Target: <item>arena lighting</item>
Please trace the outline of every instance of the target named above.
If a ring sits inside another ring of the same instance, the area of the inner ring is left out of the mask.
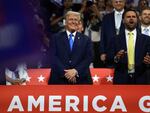
[[[102,95],[93,96],[92,101],[89,101],[89,96],[87,95],[83,95],[82,98],[77,97],[79,96],[73,95],[68,95],[64,96],[58,95],[50,95],[49,94],[48,99],[43,95],[40,95],[36,100],[33,95],[28,96],[28,99],[27,106],[23,106],[20,98],[18,95],[14,95],[9,105],[8,106],[7,112],[13,112],[13,110],[16,110],[20,112],[24,112],[26,109],[24,108],[27,108],[28,113],[33,111],[33,109],[39,109],[40,112],[45,112],[45,110],[48,110],[48,112],[71,112],[88,112],[90,106],[93,110],[95,112],[104,112],[107,110],[108,112],[108,109],[106,105],[104,105],[108,98],[106,96]],[[114,112],[115,113],[116,110],[120,110],[120,112],[128,112],[128,109],[125,104],[122,97],[120,95],[116,95],[114,98],[114,99],[109,110],[110,112]],[[142,112],[150,112],[150,96],[144,96],[140,98],[138,102],[138,106]],[[49,109],[45,108],[46,104],[45,106],[47,100],[48,100],[48,108]],[[99,102],[101,102],[104,104],[99,104]],[[82,107],[78,107],[81,106],[82,104]],[[64,100],[64,101],[61,100],[65,99]],[[82,101],[81,103],[79,102]],[[64,105],[64,109],[63,107]],[[81,99],[83,100],[80,100]]]

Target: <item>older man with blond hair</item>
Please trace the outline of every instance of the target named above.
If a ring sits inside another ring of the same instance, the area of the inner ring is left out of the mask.
[[[49,80],[49,84],[92,84],[92,81],[90,73],[89,66],[92,61],[93,57],[92,50],[92,44],[90,38],[76,31],[80,20],[80,13],[72,11],[68,11],[65,16],[65,28],[66,30],[55,35],[52,39],[50,43],[50,50],[51,70],[51,75]]]

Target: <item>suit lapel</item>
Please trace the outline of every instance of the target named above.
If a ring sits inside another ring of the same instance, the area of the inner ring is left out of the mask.
[[[127,50],[127,45],[126,41],[127,43],[125,33],[125,31],[123,37],[123,42],[126,42],[124,43],[123,44],[123,48],[126,52]]]
[[[141,50],[140,47],[142,44],[141,45],[142,41],[141,39],[140,41],[140,35],[138,31],[137,30],[137,34],[135,46],[135,64],[137,61],[138,59],[139,61],[138,56],[140,53],[139,54],[140,51],[138,50]]]
[[[114,30],[113,32],[114,36],[116,35],[116,31],[115,24],[115,13],[113,12],[111,17],[113,17],[111,19],[112,23],[111,21],[112,25],[112,26]]]
[[[68,54],[76,53],[74,52],[77,50],[78,50],[80,43],[81,38],[80,33],[77,32],[74,40],[72,51],[70,49],[69,40],[66,32],[64,32],[62,38],[63,36],[62,42],[63,40],[63,45],[65,49],[66,51],[67,49]]]
[[[77,32],[75,37],[73,47],[72,51],[74,54],[76,50],[78,50],[80,44],[81,38],[80,34]]]
[[[70,53],[70,49],[69,40],[66,32],[63,32],[63,37],[62,35],[63,39],[62,37],[63,46],[68,53],[69,54]]]
[[[123,32],[125,28],[124,27],[123,21],[122,19],[120,29],[119,33],[122,33]]]
[[[119,44],[120,46],[120,50],[125,50],[127,53],[127,46],[126,39],[125,32],[124,32],[119,35],[122,35],[121,39],[120,37],[121,42],[120,40],[121,43]],[[126,63],[128,60],[127,55],[126,53],[123,59],[123,63],[124,61]]]

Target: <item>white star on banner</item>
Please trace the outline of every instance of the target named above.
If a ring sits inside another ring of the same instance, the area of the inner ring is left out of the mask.
[[[92,77],[94,83],[95,82],[99,82],[100,77],[99,77],[96,75]]]
[[[27,76],[26,81],[29,82],[30,82],[31,78],[30,76]]]
[[[42,76],[44,75],[40,75],[38,78],[39,83],[40,82],[44,82],[45,77]]]
[[[106,77],[108,83],[109,82],[113,82],[113,77],[110,75]]]

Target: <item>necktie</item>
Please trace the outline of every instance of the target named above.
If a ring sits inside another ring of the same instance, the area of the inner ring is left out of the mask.
[[[121,13],[117,13],[116,16],[116,21],[115,19],[116,23],[115,21],[116,29],[119,29],[121,24],[122,17]]]
[[[147,28],[144,29],[144,34],[147,35],[149,35],[149,29]]]
[[[73,46],[73,41],[74,43],[73,39],[73,35],[72,32],[69,36],[69,38],[70,50],[72,50]]]
[[[135,35],[131,32],[129,33],[128,34],[129,38],[128,39],[128,70],[130,70],[134,69],[134,63],[135,65],[134,58],[134,39],[133,35]]]
[[[120,30],[121,22],[122,18],[122,14],[118,12],[116,15],[115,22],[116,35],[118,35]]]

